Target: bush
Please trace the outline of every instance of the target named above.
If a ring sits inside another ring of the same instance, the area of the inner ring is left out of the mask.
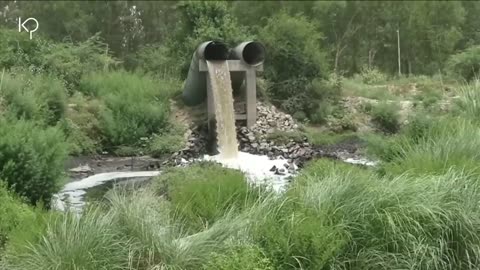
[[[315,97],[315,93],[327,93],[325,85],[320,85],[322,80],[326,75],[325,55],[320,45],[322,37],[314,26],[306,17],[300,16],[291,16],[284,12],[282,12],[268,19],[266,26],[260,30],[259,38],[265,45],[269,56],[266,60],[265,67],[265,76],[272,84],[269,93],[269,98],[274,104],[279,105],[285,110],[290,113],[304,111],[309,117],[317,107],[315,102],[322,99],[322,96]],[[314,78],[318,78],[312,87],[311,82]],[[300,44],[291,40],[303,40]],[[314,90],[320,87],[321,91]]]
[[[118,64],[118,62],[109,55],[107,45],[102,42],[97,34],[84,42],[75,44],[71,43],[54,43],[49,46],[44,46],[41,53],[42,57],[42,66],[44,70],[64,80],[71,91],[78,86],[82,77],[90,73],[103,71],[107,71],[109,68]]]
[[[66,113],[66,117],[60,124],[60,126],[66,135],[71,146],[70,154],[92,154],[101,151],[101,134],[100,119],[101,113],[105,108],[103,102],[98,99],[91,97],[87,97],[78,92],[68,99],[69,106]]]
[[[374,84],[383,83],[387,80],[386,75],[376,68],[367,67],[363,67],[361,71],[360,76],[362,78],[362,82],[369,85]]]
[[[133,74],[122,71],[99,74],[93,74],[82,79],[81,90],[88,95],[96,97],[105,103],[105,108],[101,111],[100,122],[100,128],[102,135],[102,139],[104,147],[125,146],[138,146],[141,142],[141,138],[148,138],[151,134],[159,133],[168,126],[169,108],[169,99],[178,88],[178,82],[174,81],[156,81],[145,75]]]
[[[0,66],[8,69],[15,66],[31,67],[40,66],[42,53],[41,54],[42,47],[46,46],[47,42],[39,37],[31,40],[29,39],[28,35],[19,35],[17,31],[13,30],[0,29],[0,36],[2,37],[0,41]]]
[[[67,153],[67,145],[63,134],[56,128],[52,128],[43,129],[30,122],[21,120],[14,122],[4,120],[0,120],[0,165],[0,179],[3,179],[11,189],[21,196],[25,196],[30,203],[34,204],[38,202],[43,202],[47,207],[50,203],[50,200],[53,194],[58,191],[61,186],[63,176],[64,164]]]
[[[478,76],[480,72],[480,45],[476,45],[478,46],[473,46],[468,48],[464,51],[457,54],[451,55],[447,62],[447,69],[450,74],[455,75],[468,81],[470,81]]]
[[[232,210],[240,210],[249,206],[255,199],[255,194],[250,191],[249,186],[243,174],[239,171],[224,168],[219,165],[211,163],[200,163],[202,164],[192,165],[187,168],[176,168],[166,171],[155,179],[155,188],[158,192],[163,193],[168,197],[172,204],[172,206],[179,218],[185,222],[192,230],[196,231],[205,227],[209,227],[226,213]]]
[[[392,103],[382,102],[375,105],[372,109],[371,113],[372,121],[381,129],[385,132],[390,133],[396,133],[400,128],[400,124],[399,105]]]
[[[5,244],[9,239],[11,231],[12,231],[23,222],[29,218],[33,216],[33,212],[28,206],[24,204],[9,193],[3,183],[0,180],[0,259],[1,257],[1,252]]]
[[[0,97],[3,97],[7,109],[10,114],[17,118],[24,118],[30,120],[37,120],[49,125],[55,125],[60,119],[64,118],[67,104],[66,97],[66,90],[62,82],[48,75],[33,75],[27,71],[18,71],[15,73],[5,75],[2,85],[2,93],[0,93]]]

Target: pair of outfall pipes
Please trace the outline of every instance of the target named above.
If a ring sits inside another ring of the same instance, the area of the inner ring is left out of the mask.
[[[241,43],[233,49],[229,49],[227,45],[220,41],[208,41],[199,45],[192,58],[188,74],[185,83],[182,97],[185,104],[189,106],[194,106],[202,103],[207,98],[207,90],[206,77],[207,75],[199,70],[199,61],[216,61],[237,60],[241,60],[244,64],[252,66],[257,66],[262,64],[265,58],[265,48],[260,42],[254,41],[249,41]],[[234,92],[237,92],[245,79],[245,73],[231,73],[232,88]]]

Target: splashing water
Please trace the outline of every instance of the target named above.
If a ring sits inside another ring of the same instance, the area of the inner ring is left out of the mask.
[[[229,69],[226,61],[207,61],[208,71],[212,89],[216,121],[218,148],[221,159],[236,159],[238,156],[238,144],[236,136],[235,119],[233,100],[233,96]]]

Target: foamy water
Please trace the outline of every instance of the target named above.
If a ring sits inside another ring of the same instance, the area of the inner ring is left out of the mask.
[[[76,211],[80,212],[85,204],[85,200],[86,190],[106,183],[112,181],[122,179],[143,178],[147,179],[151,177],[159,175],[160,171],[138,171],[134,172],[115,172],[95,174],[78,181],[67,183],[60,192],[54,195],[52,205],[56,210],[65,211],[69,207]]]
[[[245,173],[248,181],[256,185],[258,184],[265,185],[273,190],[273,191],[280,192],[284,191],[289,183],[288,178],[292,176],[292,175],[285,166],[293,166],[292,170],[296,171],[297,167],[293,164],[289,164],[286,159],[279,159],[271,160],[266,156],[255,155],[243,152],[239,152],[237,158],[225,159],[219,155],[211,156],[206,155],[202,158],[204,160],[217,162],[228,168],[237,169]],[[284,174],[280,175],[271,170],[274,167],[284,170]]]

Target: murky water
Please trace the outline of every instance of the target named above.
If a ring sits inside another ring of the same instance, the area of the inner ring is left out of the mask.
[[[234,107],[233,102],[233,96],[229,69],[226,61],[207,61],[208,72],[212,88],[215,112],[218,148],[221,159],[234,159],[238,157],[238,144],[236,135]]]

